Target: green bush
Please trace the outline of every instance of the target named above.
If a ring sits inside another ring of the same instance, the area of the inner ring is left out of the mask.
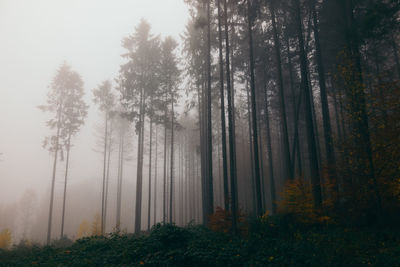
[[[168,224],[159,224],[154,226],[151,232],[139,235],[126,235],[112,234],[108,236],[89,237],[78,240],[69,247],[51,246],[40,247],[36,246],[15,247],[8,251],[0,250],[0,266],[136,266],[312,266],[397,266],[400,261],[400,233],[399,228],[349,228],[331,225],[323,227],[305,226],[288,223],[286,216],[270,216],[266,219],[249,221],[249,234],[245,237],[234,237],[228,234],[212,231],[202,226],[190,226],[183,228]]]

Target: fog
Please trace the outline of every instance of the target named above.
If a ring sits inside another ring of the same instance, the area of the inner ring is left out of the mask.
[[[135,27],[143,17],[151,24],[153,34],[172,35],[177,41],[184,29],[188,16],[187,6],[181,0],[120,0],[116,1],[100,0],[49,0],[29,1],[1,0],[0,5],[0,187],[0,208],[4,211],[2,216],[13,214],[17,222],[12,222],[6,218],[0,218],[0,229],[8,227],[13,232],[14,242],[23,235],[23,213],[20,203],[30,194],[34,200],[27,200],[32,206],[33,213],[29,239],[43,240],[46,230],[52,166],[52,155],[42,147],[44,137],[51,134],[45,123],[49,116],[36,107],[45,103],[51,81],[60,65],[65,61],[77,72],[81,75],[84,82],[85,100],[90,107],[84,126],[73,139],[68,186],[72,196],[67,203],[67,213],[76,207],[80,207],[79,216],[66,219],[67,234],[74,235],[81,220],[92,220],[93,215],[100,210],[93,204],[101,202],[102,155],[94,150],[101,150],[96,143],[96,125],[101,125],[100,113],[92,102],[92,89],[96,87],[105,79],[113,80],[117,76],[122,60],[121,55],[124,51],[121,45],[121,39],[133,33]],[[55,190],[54,234],[59,231],[58,225],[63,181],[64,163],[58,166]],[[125,174],[127,185],[123,190],[134,190],[134,159],[126,163]],[[132,211],[126,213],[133,216],[133,201],[131,206],[123,207]],[[38,217],[44,218],[40,223],[36,222]]]

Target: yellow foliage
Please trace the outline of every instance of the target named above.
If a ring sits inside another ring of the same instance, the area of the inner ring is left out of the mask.
[[[101,231],[101,227],[100,216],[97,212],[96,215],[94,217],[91,228],[91,235],[94,236],[98,236],[102,234]]]
[[[282,200],[278,204],[279,211],[282,213],[290,214],[294,215],[297,221],[303,223],[311,224],[316,223],[327,223],[331,221],[331,218],[325,215],[321,215],[319,210],[315,210],[312,192],[312,186],[310,182],[305,180],[301,177],[294,180],[287,182],[281,194]],[[323,203],[323,207],[326,208],[332,206],[334,201],[333,198],[334,195],[331,193],[324,199],[326,199]],[[329,183],[321,184],[322,189],[327,192],[330,187],[333,186]]]
[[[11,243],[11,233],[8,229],[4,229],[4,230],[0,232],[0,249],[8,249],[10,247]]]
[[[209,217],[209,226],[211,230],[218,232],[222,232],[227,233],[231,231],[232,231],[232,216],[230,211],[226,211],[226,210],[220,207],[217,207],[215,212],[211,215]],[[247,228],[247,227],[245,223],[245,214],[239,211],[237,216],[238,220],[238,225],[240,233],[241,232],[246,232]]]
[[[79,238],[88,237],[90,234],[90,227],[88,221],[84,220],[83,220],[80,225],[79,228],[77,236]]]

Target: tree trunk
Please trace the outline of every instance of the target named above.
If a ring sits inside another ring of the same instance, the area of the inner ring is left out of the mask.
[[[103,163],[103,172],[102,191],[102,201],[101,220],[101,233],[103,236],[105,228],[104,217],[105,197],[105,188],[106,174],[106,170],[107,150],[108,130],[108,120],[109,122],[108,112],[106,112],[105,117],[105,124],[104,143],[104,149],[103,154],[104,152]]]
[[[275,13],[274,0],[271,0],[270,8],[273,30],[275,53],[277,64],[277,82],[279,90],[280,105],[281,125],[281,130],[283,141],[283,147],[285,162],[285,167],[289,180],[294,180],[294,173],[292,168],[290,152],[288,132],[286,112],[285,102],[285,98],[283,82],[282,71],[281,52],[280,43],[277,31],[276,24]]]
[[[213,214],[214,207],[213,206],[214,201],[213,190],[213,163],[212,156],[213,152],[212,141],[212,117],[211,80],[211,21],[210,0],[208,0],[207,5],[207,21],[208,19],[207,28],[207,149],[207,160],[208,164],[207,165],[208,169],[206,185],[207,191],[206,189],[207,195],[207,215]],[[208,215],[207,220],[208,222]]]
[[[255,171],[254,158],[254,153],[252,143],[253,145],[252,136],[252,130],[251,125],[252,127],[251,109],[250,96],[248,82],[246,82],[246,86],[247,104],[247,111],[248,117],[247,115],[248,127],[249,146],[250,158],[251,179],[251,186],[252,192],[251,190],[252,200],[252,211],[255,215],[257,211],[256,187],[254,169]]]
[[[314,205],[317,209],[321,208],[322,202],[320,180],[317,151],[314,130],[312,110],[310,97],[311,95],[310,88],[309,88],[307,59],[304,47],[304,43],[302,25],[300,4],[299,0],[294,0],[295,18],[297,30],[297,35],[299,43],[300,58],[301,80],[302,89],[304,90],[305,115],[307,132],[307,139],[309,156],[310,172],[312,186],[312,190],[314,199]]]
[[[247,0],[248,25],[249,43],[249,57],[250,65],[249,63],[250,73],[250,82],[251,96],[252,118],[252,130],[253,140],[254,162],[255,176],[256,198],[256,216],[263,216],[262,204],[261,191],[260,177],[259,156],[258,137],[257,116],[256,111],[257,109],[256,104],[256,100],[254,67],[253,42],[252,29],[253,23],[253,19],[251,16],[251,9],[250,0]]]
[[[109,135],[108,140],[109,138],[108,147],[107,165],[106,182],[105,192],[104,209],[104,233],[105,233],[107,222],[107,211],[108,195],[109,181],[110,167],[111,157],[112,139],[112,134],[113,120],[111,120],[110,123],[110,129],[108,135]]]
[[[325,76],[325,72],[324,68],[319,36],[319,30],[317,14],[315,5],[317,1],[313,0],[313,3],[311,4],[314,28],[314,34],[316,54],[317,67],[319,80],[320,93],[322,113],[324,133],[324,137],[327,163],[329,177],[335,184],[334,192],[338,193],[337,179],[336,168],[336,161],[334,151],[332,136],[331,123],[327,93]]]
[[[227,158],[226,135],[225,107],[224,86],[224,76],[222,42],[223,42],[222,31],[222,13],[220,4],[220,0],[217,1],[218,8],[218,25],[219,47],[219,54],[220,76],[220,88],[221,122],[221,131],[222,129],[221,135],[222,149],[223,171],[223,179],[224,201],[224,207],[227,212],[229,210],[229,206],[228,173]]]
[[[139,126],[138,147],[137,170],[137,176],[136,197],[135,220],[135,233],[139,233],[141,230],[141,217],[142,195],[142,177],[143,161],[144,127],[145,120],[144,119],[144,109],[145,103],[144,89],[141,90],[140,101]]]
[[[155,168],[154,173],[155,171],[154,178],[154,208],[153,212],[154,212],[153,218],[154,222],[155,225],[157,222],[157,182],[158,164],[158,126],[156,125],[155,139],[156,144],[155,151]]]
[[[69,132],[67,143],[67,153],[66,164],[64,181],[64,185],[63,202],[62,217],[61,230],[60,239],[62,239],[64,235],[64,230],[65,214],[66,198],[67,186],[67,182],[69,166],[70,147],[71,132],[70,134]]]
[[[269,168],[270,184],[270,192],[271,200],[272,214],[276,214],[277,210],[276,198],[275,179],[274,174],[273,155],[272,151],[271,132],[269,117],[269,113],[268,92],[266,84],[267,83],[264,83],[265,89],[264,87],[265,96],[264,94],[265,99],[266,125],[267,143],[268,155]]]
[[[163,162],[164,160],[163,169],[163,222],[165,225],[166,221],[166,204],[167,198],[166,200],[167,181],[167,161],[166,163],[167,155],[167,125],[166,121],[167,111],[165,108],[165,115],[164,113],[165,118],[164,123],[164,149]]]
[[[229,38],[228,19],[227,21],[228,14],[227,1],[223,0],[224,2],[224,10],[225,12],[224,17],[225,37],[226,57],[225,55],[226,61],[227,95],[228,105],[228,125],[229,137],[230,171],[231,202],[232,224],[232,230],[234,234],[237,234],[237,218],[238,214],[237,191],[237,181],[236,158],[236,150],[235,125],[234,116],[233,89],[231,85],[230,58],[230,49]]]
[[[51,234],[52,222],[53,205],[54,197],[54,192],[56,173],[57,162],[59,146],[59,140],[61,127],[62,109],[63,111],[62,105],[61,103],[58,112],[57,126],[56,143],[56,147],[54,153],[55,153],[54,158],[53,167],[52,178],[51,193],[50,200],[49,215],[48,222],[47,241],[47,245],[50,245]]]
[[[147,226],[147,230],[150,230],[151,209],[151,178],[152,168],[151,170],[152,164],[152,144],[153,126],[152,115],[150,118],[150,132],[149,151],[149,182],[148,201],[148,211]]]
[[[292,147],[291,162],[292,166],[293,176],[297,175],[299,178],[302,174],[302,163],[300,151],[300,146],[298,141],[299,137],[299,127],[298,123],[299,117],[299,113],[301,102],[302,97],[300,96],[298,100],[296,105],[296,98],[293,73],[293,68],[292,59],[290,51],[290,43],[288,33],[285,36],[286,45],[286,49],[288,64],[289,78],[290,82],[290,86],[292,98],[292,104],[294,112],[296,118],[293,121],[293,125],[294,135],[293,140],[297,142],[292,142]],[[286,18],[286,13],[285,15],[284,24],[287,25]],[[297,158],[297,173],[296,170],[296,156]]]
[[[173,220],[173,198],[174,198],[173,194],[174,168],[174,100],[172,94],[172,88],[170,88],[171,98],[171,135],[170,154],[170,198],[169,219],[169,223],[172,224]]]
[[[120,230],[121,214],[121,210],[122,190],[122,181],[123,175],[124,149],[124,136],[123,129],[121,129],[120,136],[119,152],[118,163],[118,173],[117,194],[117,201],[116,222],[116,229],[118,233]],[[123,127],[125,126],[120,126]]]

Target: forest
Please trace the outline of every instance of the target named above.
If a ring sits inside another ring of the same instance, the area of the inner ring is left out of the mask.
[[[96,88],[87,88],[83,77],[65,60],[53,71],[44,103],[35,103],[38,110],[46,116],[47,134],[43,138],[43,147],[51,158],[48,162],[47,192],[37,211],[31,207],[35,193],[29,190],[22,198],[23,214],[11,222],[12,209],[0,204],[0,266],[206,266],[399,266],[400,259],[400,1],[391,0],[184,0],[189,16],[179,38],[154,32],[150,20],[141,19],[128,36],[119,37],[123,52],[117,76],[98,80]],[[95,109],[100,116],[90,139],[95,139],[98,165],[85,167],[95,169],[97,177],[85,186],[70,185],[70,164],[86,164],[72,160],[79,152],[79,132],[86,126],[89,109]],[[20,225],[20,237],[13,237],[12,223]]]

